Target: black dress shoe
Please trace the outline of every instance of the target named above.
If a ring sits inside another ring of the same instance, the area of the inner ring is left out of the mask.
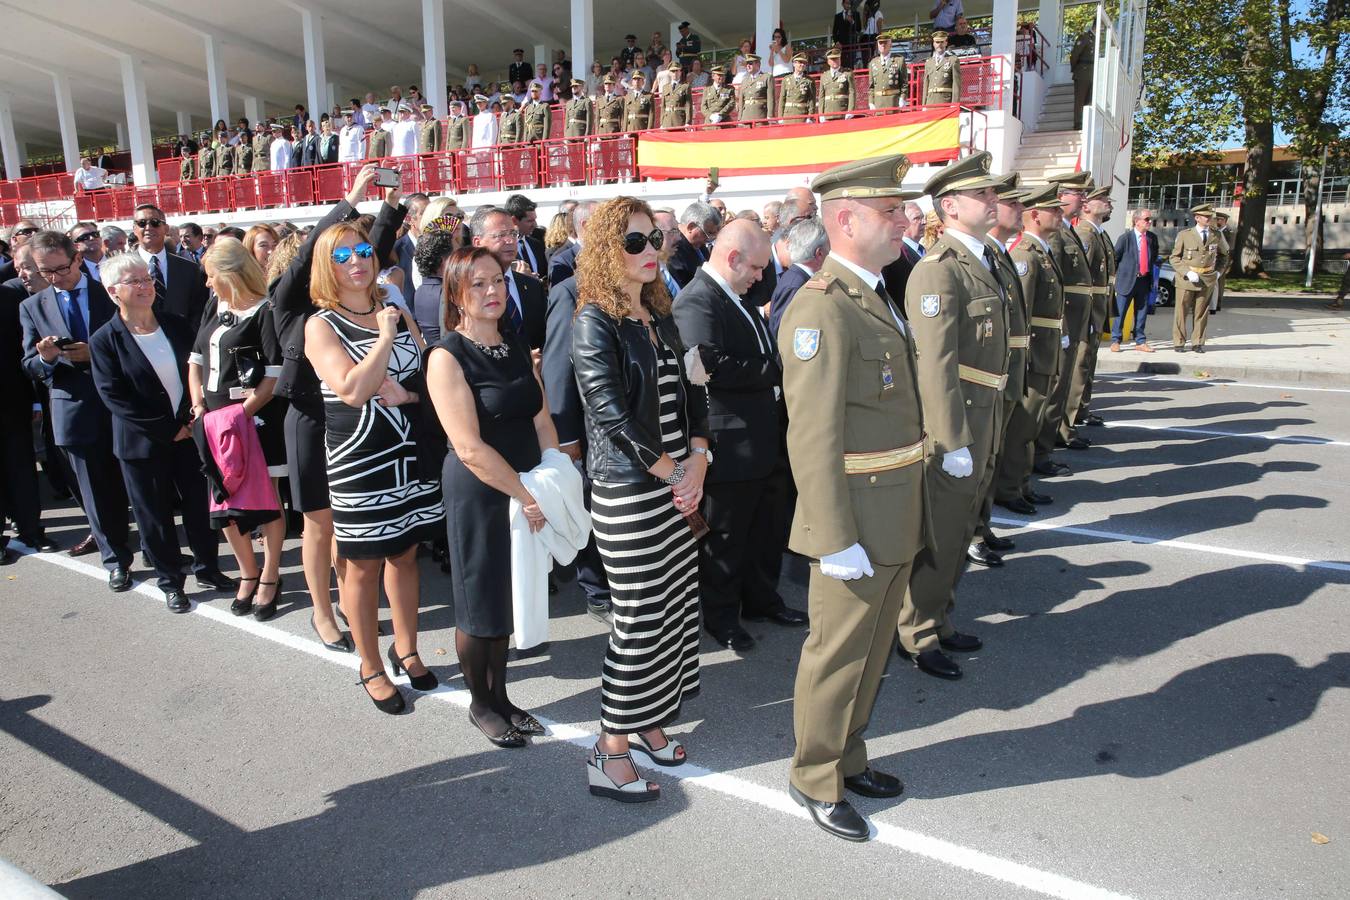
[[[1034,515],[1036,512],[1036,507],[1029,501],[1021,497],[1017,497],[1006,501],[996,500],[994,504],[1012,512],[1024,515]]]
[[[1097,414],[1089,412],[1075,420],[1075,425],[1095,426],[1100,426],[1104,424],[1104,420]]]
[[[96,542],[92,534],[89,534],[66,552],[72,557],[76,557],[93,552],[98,549]]]
[[[718,645],[740,652],[748,651],[755,646],[755,639],[740,626],[733,626],[727,629],[707,629],[709,634]]]
[[[818,827],[830,834],[853,842],[866,842],[871,835],[867,820],[856,811],[848,801],[829,803],[812,799],[803,794],[793,786],[789,784],[788,792],[792,799],[805,809]]]
[[[941,648],[955,652],[973,652],[982,648],[982,640],[976,636],[956,632],[949,636],[939,638],[939,643]]]
[[[7,547],[0,548],[0,566],[8,566],[16,562],[21,557],[17,552]]]
[[[1064,443],[1059,445],[1068,449],[1077,451],[1086,450],[1091,446],[1091,442],[1085,438],[1075,436]]]
[[[237,589],[237,582],[217,570],[207,570],[195,575],[196,584],[203,589],[219,591],[232,591]]]
[[[1196,346],[1193,348],[1195,353],[1202,354],[1205,352],[1205,348],[1202,346]]]
[[[997,536],[991,532],[986,531],[983,542],[986,547],[996,551],[1002,552],[1011,550],[1015,548],[1015,542],[1011,539],[1004,537]]]
[[[755,622],[768,622],[787,627],[797,627],[808,624],[809,618],[805,612],[784,606],[770,613],[762,615],[743,615],[744,620]]]
[[[42,532],[32,535],[19,535],[19,540],[37,552],[55,552],[60,548],[49,538]]]
[[[874,770],[869,767],[859,774],[845,777],[843,782],[846,789],[863,796],[874,798],[892,798],[902,794],[904,787],[902,781],[894,776]]]
[[[911,659],[915,666],[924,672],[933,676],[950,680],[958,679],[963,675],[960,667],[938,648],[931,648],[920,652],[916,655],[909,654],[903,647],[899,647],[898,652],[900,656]]]
[[[118,566],[110,572],[108,582],[110,590],[114,592],[126,592],[131,586],[131,579],[128,568],[122,566]]]
[[[983,542],[969,544],[967,552],[967,557],[969,561],[978,565],[989,567],[999,567],[1004,565],[1002,557],[991,549]]]
[[[1072,470],[1065,465],[1052,461],[1045,461],[1034,464],[1033,471],[1037,474],[1047,477],[1054,477],[1072,475]]]
[[[1028,489],[1023,495],[1023,499],[1038,506],[1043,505],[1048,505],[1053,503],[1053,497],[1033,491]]]
[[[182,589],[169,589],[164,592],[166,604],[169,611],[175,613],[186,613],[190,610],[191,606],[189,599]]]
[[[1178,346],[1174,346],[1173,348],[1175,352],[1182,353],[1187,352],[1187,347],[1183,345]]]

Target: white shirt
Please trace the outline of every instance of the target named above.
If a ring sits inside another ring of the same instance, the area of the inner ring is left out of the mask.
[[[74,177],[74,184],[77,189],[83,189],[87,190],[100,188],[104,187],[104,179],[107,174],[106,170],[95,166],[86,169],[81,167],[76,170]]]
[[[290,167],[292,156],[292,142],[283,138],[275,138],[270,145],[270,165],[272,171],[280,171]]]
[[[961,242],[986,268],[991,269],[985,256],[987,247],[982,238],[975,237],[950,226],[945,229],[944,234],[949,234]]]
[[[1036,240],[1041,245],[1042,250],[1049,255],[1050,249],[1047,242],[1038,236],[1028,231],[1022,233]]]
[[[413,155],[417,154],[417,142],[419,121],[414,120],[396,122],[391,131],[392,137],[390,155],[394,156]]]
[[[922,246],[922,245],[906,236],[902,238],[904,242],[917,256],[922,257],[926,252]]]
[[[962,0],[947,0],[946,4],[932,21],[932,29],[950,31],[954,29],[957,18],[964,15],[964,10]]]
[[[364,158],[364,130],[362,126],[354,124],[342,128],[339,133],[338,161],[343,162],[360,160]]]
[[[157,254],[150,254],[143,246],[137,245],[137,251],[149,269],[151,262],[152,257],[158,260],[161,275],[166,288],[168,281],[168,272],[167,253],[163,246]]]
[[[183,385],[173,348],[162,328],[157,328],[154,332],[147,334],[132,334],[138,346],[151,365],[168,395],[172,409],[176,411],[183,398]]]
[[[704,263],[700,269],[716,282],[730,300],[731,304],[747,321],[755,335],[757,342],[762,354],[772,359],[774,356],[766,326],[762,319],[757,324],[754,319],[760,315],[757,311],[751,311],[734,292],[728,282],[712,267],[708,263]],[[774,389],[775,400],[781,398],[781,389],[777,384]]]
[[[871,290],[876,291],[881,278],[880,274],[871,272],[836,254],[831,252],[827,258],[832,259],[859,277]],[[902,335],[908,336],[907,329],[903,321],[899,316],[892,304],[886,304]]]
[[[496,145],[498,138],[498,122],[494,114],[489,111],[476,113],[473,119],[473,128],[472,145],[473,149],[487,148]]]
[[[373,120],[374,114],[382,111],[382,107],[372,102],[367,102],[361,106],[361,110],[364,115],[364,120],[363,125],[369,125]]]

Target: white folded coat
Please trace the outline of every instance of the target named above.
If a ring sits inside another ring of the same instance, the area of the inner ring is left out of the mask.
[[[513,498],[510,503],[512,596],[515,645],[521,649],[530,648],[548,640],[548,599],[547,578],[554,561],[567,565],[588,542],[591,529],[591,518],[584,504],[582,479],[570,458],[557,449],[544,451],[539,465],[520,475],[523,484],[535,499],[546,520],[544,528],[531,534],[521,503]]]

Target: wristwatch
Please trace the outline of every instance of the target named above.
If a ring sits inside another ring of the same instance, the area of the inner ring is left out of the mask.
[[[710,448],[696,447],[691,449],[693,453],[704,455],[707,466],[711,466],[714,460],[714,455]]]

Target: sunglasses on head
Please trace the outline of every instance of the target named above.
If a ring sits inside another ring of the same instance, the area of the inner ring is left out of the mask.
[[[363,259],[369,259],[373,254],[373,246],[365,241],[352,247],[340,247],[333,250],[331,257],[334,262],[340,265],[345,264],[351,260],[354,255]]]
[[[142,229],[159,227],[165,224],[164,220],[157,218],[148,218],[136,220],[132,223],[137,227]]]
[[[644,234],[637,232],[633,232],[624,236],[623,249],[627,255],[637,255],[643,252],[649,243],[653,250],[659,251],[663,246],[665,238],[664,232],[659,229],[653,229],[650,233]]]

